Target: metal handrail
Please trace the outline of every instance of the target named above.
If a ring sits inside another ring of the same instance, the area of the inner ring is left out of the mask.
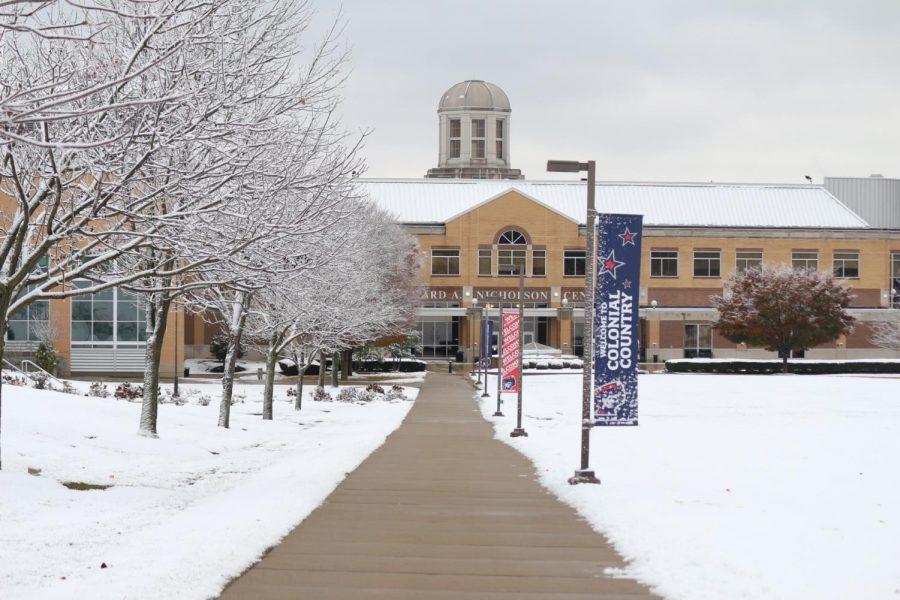
[[[31,372],[28,367],[30,365],[35,370],[43,374],[47,378],[62,386],[63,382],[52,374],[42,368],[31,360],[26,359],[21,361],[21,369],[18,370],[30,378]]]

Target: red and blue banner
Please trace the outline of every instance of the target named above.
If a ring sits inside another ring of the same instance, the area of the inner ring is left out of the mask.
[[[642,215],[598,214],[597,270],[594,300],[594,395],[593,418],[595,426],[636,426],[638,422],[638,389],[637,370],[639,358],[639,304],[642,221]]]
[[[522,350],[521,346],[520,329],[521,323],[519,314],[517,310],[503,310],[501,318],[502,344],[500,369],[501,383],[501,392],[515,393],[519,390],[521,383],[520,359]]]

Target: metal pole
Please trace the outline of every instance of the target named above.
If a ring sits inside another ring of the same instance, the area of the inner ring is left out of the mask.
[[[582,417],[581,438],[581,452],[580,467],[569,480],[569,484],[588,483],[600,483],[593,470],[589,469],[591,418],[591,406],[593,386],[592,370],[593,364],[594,297],[594,278],[596,253],[595,232],[595,161],[587,161],[587,230],[585,270],[585,297],[583,339],[584,354],[583,359]]]
[[[481,348],[485,351],[486,356],[481,356],[482,367],[484,375],[484,386],[481,398],[488,398],[489,394],[487,390],[488,380],[488,368],[491,361],[492,353],[492,340],[489,336],[491,330],[487,306],[485,308],[482,331],[482,335],[485,339],[482,340]]]
[[[179,333],[179,324],[177,302],[175,304],[175,355],[174,374],[173,397],[179,397],[179,370],[178,355]]]
[[[497,391],[496,402],[497,400],[496,410],[493,416],[496,417],[500,417],[504,416],[501,410],[501,370],[503,351],[503,319],[502,304],[498,303],[499,324],[498,343],[497,379]]]
[[[480,389],[482,386],[482,370],[483,372],[482,356],[481,356],[484,345],[483,334],[484,336],[484,317],[479,322],[479,343],[476,347],[478,348],[477,356],[478,360],[476,369],[478,374],[478,379],[476,387]],[[486,380],[485,385],[486,387]]]
[[[524,322],[524,280],[525,274],[524,265],[519,265],[519,291],[518,295],[519,307],[519,381],[517,397],[517,427],[510,433],[511,437],[519,437],[528,435],[522,427],[522,403],[524,378],[523,363],[523,344]]]

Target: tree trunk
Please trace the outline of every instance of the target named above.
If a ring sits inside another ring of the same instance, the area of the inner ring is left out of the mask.
[[[319,360],[318,385],[320,387],[325,387],[325,354],[324,350],[319,350]]]
[[[786,375],[789,371],[788,370],[788,353],[786,353],[783,358],[782,369],[782,373]]]
[[[279,342],[277,333],[272,334],[266,356],[266,377],[264,385],[262,420],[273,420],[273,400],[275,371],[277,359],[277,353],[276,348]]]
[[[230,408],[232,401],[235,369],[244,325],[246,318],[246,309],[249,302],[249,296],[242,292],[238,296],[233,305],[234,307],[230,325],[230,339],[223,372],[222,385],[223,389],[219,412],[218,427],[230,428]]]
[[[331,379],[332,387],[339,387],[339,362],[340,352],[333,352],[332,357]]]
[[[351,377],[352,373],[352,357],[353,349],[347,349],[342,352],[341,365],[342,379],[347,380]]]
[[[172,301],[168,297],[161,302],[150,302],[146,314],[146,323],[148,336],[145,354],[144,377],[144,382],[141,413],[138,434],[147,437],[157,437],[158,400],[161,355],[167,324],[168,311]]]
[[[3,303],[3,306],[0,306],[0,365],[2,365],[2,361],[4,357],[5,349],[5,337],[8,323],[7,318],[7,313],[8,303]],[[2,430],[2,394],[3,386],[2,377],[0,377],[0,430]],[[0,471],[2,471],[2,452],[0,452]],[[0,366],[0,373],[2,373],[2,366]],[[2,448],[2,444],[0,444],[0,448]]]
[[[296,386],[296,393],[294,405],[295,410],[299,411],[302,407],[303,383],[303,378],[306,365],[305,365],[303,353],[300,354],[299,360],[296,352],[293,353],[295,363],[298,369],[298,380]]]

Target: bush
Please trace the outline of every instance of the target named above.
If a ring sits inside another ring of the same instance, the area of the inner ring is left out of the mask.
[[[210,351],[219,361],[224,362],[226,358],[231,337],[226,332],[222,332],[215,335],[212,339],[210,345]],[[244,354],[243,344],[239,344],[237,351],[237,357],[242,358]]]
[[[122,382],[117,386],[113,395],[117,399],[134,400],[143,398],[143,386],[126,382]]]
[[[317,386],[314,391],[312,397],[314,401],[326,402],[330,402],[335,399],[321,386]]]
[[[366,391],[384,395],[385,391],[383,387],[375,383],[371,383],[366,387]]]
[[[78,390],[68,381],[63,381],[62,386],[61,392],[68,394],[77,394]]]
[[[406,400],[405,389],[401,386],[394,384],[390,390],[385,393],[385,398],[388,400]]]
[[[4,374],[2,376],[3,385],[7,385],[5,384],[16,386],[26,386],[27,382],[25,378],[17,376]]]
[[[341,402],[356,402],[359,398],[359,391],[357,388],[347,387],[341,389],[335,399],[336,401]]]
[[[100,398],[106,398],[109,396],[109,392],[105,384],[101,382],[91,382],[87,395]]]
[[[770,374],[782,372],[782,362],[778,360],[704,360],[679,359],[666,361],[666,371],[670,373],[707,373],[730,374]],[[878,360],[838,361],[788,360],[788,372],[796,374],[839,374],[850,373],[873,374],[885,373],[894,374],[900,373],[900,362],[876,361]]]
[[[394,362],[371,359],[369,360],[354,361],[353,366],[353,370],[358,373],[408,372],[421,372],[426,370],[427,365],[426,361],[405,359],[399,362]]]
[[[278,362],[278,366],[281,373],[286,376],[294,376],[298,375],[299,370],[296,364],[293,360],[282,360]],[[307,365],[304,370],[304,374],[313,376],[318,375],[319,369],[318,362],[314,362]]]
[[[32,384],[34,388],[39,390],[48,389],[48,377],[42,373],[34,373],[36,374],[31,374]]]
[[[59,360],[54,347],[50,344],[44,342],[40,342],[35,353],[35,364],[45,371],[54,375],[58,366]]]

